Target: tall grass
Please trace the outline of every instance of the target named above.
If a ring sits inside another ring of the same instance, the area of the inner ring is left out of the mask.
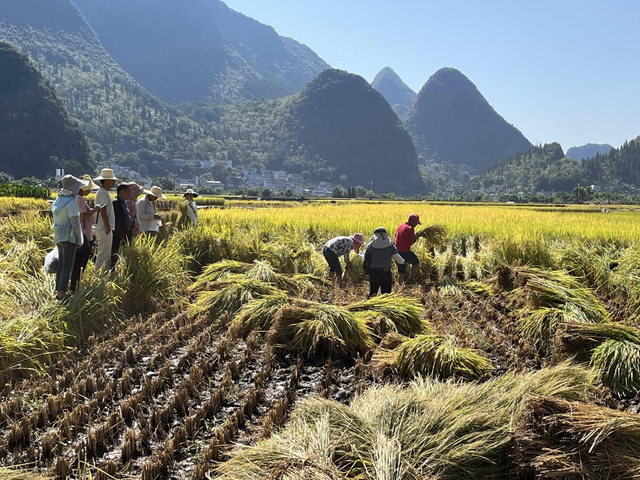
[[[530,395],[542,395],[582,401],[588,400],[593,392],[590,372],[583,368],[562,364],[536,373],[524,374],[508,374],[481,384],[463,384],[425,380],[413,383],[408,386],[383,386],[372,388],[353,400],[349,407],[333,401],[315,398],[304,401],[296,409],[288,426],[275,436],[250,447],[236,449],[228,461],[220,465],[217,472],[222,480],[256,480],[260,478],[303,478],[304,468],[333,473],[327,478],[357,478],[363,480],[378,480],[380,473],[406,472],[404,478],[419,479],[427,478],[464,480],[473,479],[509,478],[515,468],[512,459],[512,433],[525,398]]]

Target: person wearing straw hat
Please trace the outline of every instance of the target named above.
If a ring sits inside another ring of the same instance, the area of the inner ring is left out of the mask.
[[[323,254],[330,268],[330,274],[336,276],[340,288],[344,288],[343,271],[341,266],[339,257],[344,255],[345,265],[345,269],[351,269],[351,264],[349,256],[352,250],[359,254],[360,247],[364,242],[364,236],[358,232],[349,237],[345,236],[338,236],[328,241],[323,248]]]
[[[101,207],[96,226],[97,256],[95,264],[96,270],[105,275],[109,270],[113,240],[113,231],[115,228],[115,214],[111,196],[109,192],[115,185],[118,179],[111,168],[103,168],[99,176],[93,179],[101,186],[96,195],[95,203]]]
[[[76,250],[82,248],[84,240],[80,223],[80,214],[75,199],[80,188],[88,184],[71,175],[65,175],[61,180],[62,188],[52,205],[54,240],[58,250],[58,264],[56,274],[56,294],[58,299],[63,299],[66,295],[76,255]]]
[[[82,180],[86,181],[88,185],[80,187],[76,198],[76,202],[79,212],[82,231],[84,238],[83,246],[76,253],[74,265],[72,270],[70,292],[75,292],[83,270],[85,269],[92,254],[93,236],[93,226],[96,213],[100,211],[100,206],[96,205],[94,208],[90,208],[86,202],[85,197],[93,190],[100,188],[94,183],[89,175],[86,174],[82,176]]]
[[[393,284],[391,271],[392,261],[394,258],[397,263],[402,265],[406,262],[399,254],[395,246],[389,237],[384,227],[377,227],[369,243],[366,247],[363,264],[367,266],[366,271],[369,274],[370,286],[369,298],[375,296],[380,290],[382,294],[391,293]]]
[[[166,199],[166,197],[163,193],[161,188],[157,186],[153,186],[148,190],[143,190],[144,195],[136,204],[137,213],[140,225],[140,232],[157,238],[162,224],[161,217],[156,212],[156,208],[155,203],[158,198]]]
[[[196,226],[198,222],[198,207],[194,200],[198,195],[193,189],[189,188],[184,195],[184,200],[180,202],[180,206],[181,216],[178,223],[178,227],[182,229],[187,228],[190,226]]]

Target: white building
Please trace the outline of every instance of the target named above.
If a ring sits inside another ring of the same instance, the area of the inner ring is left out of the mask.
[[[204,186],[206,186],[217,189],[224,189],[224,185],[222,182],[215,180],[204,181]]]

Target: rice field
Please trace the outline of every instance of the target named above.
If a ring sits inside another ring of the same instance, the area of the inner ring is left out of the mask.
[[[0,219],[0,477],[109,478],[263,480],[614,479],[640,479],[640,245],[637,241],[639,213],[630,208],[559,207],[359,202],[343,201],[272,208],[246,203],[201,211],[199,227],[178,232],[169,220],[169,239],[159,245],[142,239],[123,249],[117,268],[103,280],[87,269],[81,291],[64,304],[53,300],[53,278],[42,271],[42,258],[52,246],[50,219],[30,212]],[[424,229],[413,249],[421,261],[418,282],[388,295],[366,300],[367,285],[360,258],[353,253],[344,291],[333,283],[320,249],[330,237],[360,231],[367,237],[380,225],[392,232],[411,213],[419,213]]]

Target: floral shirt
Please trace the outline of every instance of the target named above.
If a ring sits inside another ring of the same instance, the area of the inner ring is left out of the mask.
[[[324,245],[328,248],[338,256],[343,255],[345,259],[345,261],[349,261],[349,256],[351,252],[354,248],[354,242],[351,237],[342,236],[331,239]]]

